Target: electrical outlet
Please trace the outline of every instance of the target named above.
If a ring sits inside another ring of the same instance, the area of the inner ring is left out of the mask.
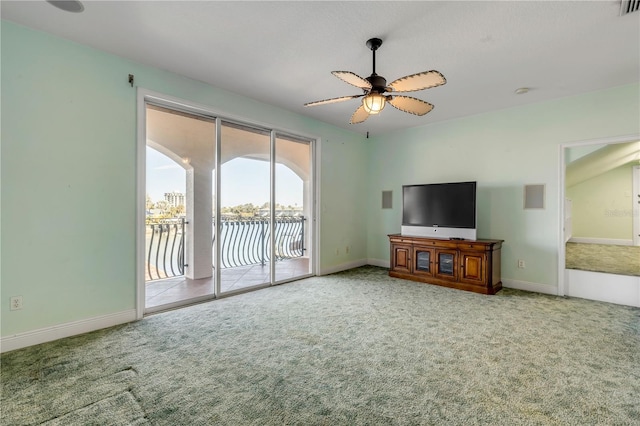
[[[22,296],[14,296],[16,297],[11,297],[10,302],[10,310],[21,310],[23,307],[23,300]]]
[[[518,268],[524,269],[525,267],[525,261],[521,259],[519,259],[518,262]]]
[[[349,254],[350,250],[350,248],[351,247],[347,246],[345,248],[345,253],[348,254]]]

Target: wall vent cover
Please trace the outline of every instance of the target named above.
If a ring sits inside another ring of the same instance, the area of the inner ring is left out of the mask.
[[[545,209],[545,184],[534,184],[532,185],[524,185],[524,209]]]
[[[621,0],[621,4],[620,15],[622,16],[640,10],[640,0]]]

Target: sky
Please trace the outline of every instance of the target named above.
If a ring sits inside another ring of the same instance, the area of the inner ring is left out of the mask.
[[[259,206],[269,201],[269,162],[241,158],[237,158],[222,165],[222,207],[230,207],[250,203]],[[155,203],[164,199],[164,193],[173,191],[186,193],[186,173],[182,166],[152,148],[146,147],[147,157],[147,193]],[[287,167],[281,164],[276,164],[277,197],[276,203],[287,206],[303,206],[303,182],[296,174]]]

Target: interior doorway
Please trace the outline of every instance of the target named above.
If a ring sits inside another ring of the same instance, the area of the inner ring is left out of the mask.
[[[636,176],[640,157],[640,141],[637,135],[603,140],[568,144],[561,147],[561,216],[562,232],[559,244],[559,294],[636,306],[640,306],[640,247],[638,243],[638,202],[640,198]]]

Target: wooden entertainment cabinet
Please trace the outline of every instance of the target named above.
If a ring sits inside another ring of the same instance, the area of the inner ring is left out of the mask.
[[[500,265],[501,247],[503,240],[462,240],[407,236],[399,234],[389,234],[391,250],[389,276],[438,285],[485,294],[494,294],[502,288]]]

